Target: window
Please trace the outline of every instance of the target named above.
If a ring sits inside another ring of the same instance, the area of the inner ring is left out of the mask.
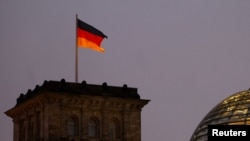
[[[110,124],[109,125],[109,136],[111,139],[115,139],[118,138],[118,133],[119,135],[118,131],[119,133],[118,121],[116,120],[111,120]]]
[[[97,137],[98,135],[98,125],[96,120],[92,119],[90,119],[88,125],[88,136],[91,137]]]
[[[77,134],[77,123],[75,119],[76,118],[71,117],[69,119],[68,117],[67,124],[67,129],[68,135],[72,136],[76,136]]]

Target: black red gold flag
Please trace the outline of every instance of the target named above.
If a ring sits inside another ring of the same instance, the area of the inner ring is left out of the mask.
[[[101,48],[101,43],[104,38],[107,38],[107,36],[101,32],[101,31],[90,25],[78,19],[77,20],[77,46],[80,47],[85,48],[89,48],[99,52],[104,52],[104,48],[102,46]]]

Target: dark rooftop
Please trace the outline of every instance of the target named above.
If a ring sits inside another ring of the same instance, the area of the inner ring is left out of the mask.
[[[28,90],[26,94],[19,94],[21,95],[17,98],[17,102],[16,105],[18,105],[23,102],[35,96],[43,93],[44,92],[58,92],[74,94],[83,95],[103,96],[116,97],[125,98],[140,99],[140,97],[138,93],[137,92],[137,88],[129,88],[125,83],[122,87],[112,86],[108,86],[106,82],[105,82],[101,85],[87,84],[85,80],[80,83],[66,82],[64,78],[60,81],[44,81],[44,82],[41,86],[37,85],[36,86],[34,90]]]

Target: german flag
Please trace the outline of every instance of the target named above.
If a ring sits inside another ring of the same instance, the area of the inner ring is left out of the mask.
[[[77,20],[77,46],[80,47],[85,48],[89,48],[96,51],[100,52],[104,52],[104,47],[103,49],[100,45],[104,37],[105,38],[109,38],[99,30],[92,26],[78,19]]]

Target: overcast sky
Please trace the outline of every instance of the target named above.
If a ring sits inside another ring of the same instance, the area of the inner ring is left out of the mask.
[[[79,49],[79,81],[84,80],[91,84],[101,84],[105,82],[113,86],[121,86],[126,83],[130,87],[136,87],[142,99],[151,99],[151,102],[142,109],[142,141],[182,141],[189,140],[193,132],[201,120],[214,106],[225,98],[239,91],[246,90],[250,87],[250,0],[244,0],[70,0],[42,0],[38,1],[30,0],[0,0],[0,88],[1,92],[0,105],[0,136],[2,141],[13,141],[13,124],[11,119],[3,113],[16,104],[16,99],[21,93],[25,93],[30,89],[34,89],[36,85],[42,85],[44,80],[60,80],[64,78],[70,82],[75,82],[75,16],[99,29],[110,38],[103,40],[102,45],[106,50],[104,54],[87,49]]]

